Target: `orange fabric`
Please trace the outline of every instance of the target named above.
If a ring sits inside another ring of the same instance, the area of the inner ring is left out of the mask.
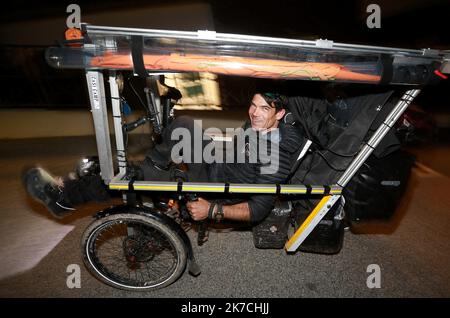
[[[352,72],[340,64],[332,63],[296,62],[277,60],[229,56],[213,56],[188,54],[184,55],[174,53],[169,55],[162,55],[144,54],[144,63],[147,70],[204,72],[208,72],[220,74],[267,78],[327,80],[343,80],[367,82],[380,82],[381,76]],[[91,66],[96,67],[119,69],[133,69],[133,64],[131,54],[115,53],[110,53],[103,56],[98,56],[91,59]]]

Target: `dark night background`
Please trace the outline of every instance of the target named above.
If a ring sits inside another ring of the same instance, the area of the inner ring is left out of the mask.
[[[175,0],[165,1],[148,1],[138,0],[126,1],[106,0],[88,1],[84,0],[70,1],[29,1],[19,0],[2,5],[2,10],[0,14],[0,24],[37,19],[49,18],[59,16],[64,13],[67,5],[71,3],[77,3],[82,9],[82,14],[112,10],[118,11],[129,8],[147,6],[185,5],[191,3],[208,3],[211,7],[217,32],[237,33],[285,37],[319,37],[332,39],[336,41],[349,41],[360,43],[418,48],[429,46],[444,48],[448,47],[450,40],[448,29],[448,23],[450,16],[450,2],[446,0],[414,0],[392,1],[384,0],[380,1],[368,0],[323,1],[311,0],[299,1],[294,0],[264,1],[222,1],[218,0],[190,1]],[[365,24],[367,4],[378,4],[381,8],[382,25],[381,29],[368,29]]]
[[[144,1],[140,0],[126,1],[107,0],[88,1],[84,0],[72,1],[31,1],[17,0],[3,5],[0,14],[0,27],[34,21],[68,16],[65,12],[68,4],[75,3],[81,7],[81,17],[99,12],[119,12],[131,8],[141,8],[186,5],[199,3],[209,5],[215,30],[219,32],[306,39],[324,38],[338,42],[412,48],[423,48],[450,49],[450,38],[448,24],[450,20],[450,0],[362,1],[351,0],[343,1],[319,1],[315,0],[299,1],[221,1],[217,0],[201,1]],[[12,44],[0,37],[0,52],[2,59],[0,70],[0,84],[3,91],[0,98],[0,107],[88,107],[82,71],[53,70],[46,65],[43,56],[44,45]],[[429,87],[419,97],[418,102],[425,105],[430,111],[445,111],[450,101],[448,94],[449,89],[448,80],[436,86]],[[366,8],[369,3],[377,3],[381,8],[381,29],[369,29],[366,25],[367,12]],[[30,30],[30,32],[45,33],[47,30]],[[166,21],[164,28],[170,25],[170,21]],[[62,27],[60,34],[61,40],[64,32]],[[178,17],[173,16],[174,23]],[[124,21],[123,26],[128,26]]]

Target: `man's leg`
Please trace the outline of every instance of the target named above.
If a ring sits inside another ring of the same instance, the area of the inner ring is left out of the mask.
[[[146,157],[144,161],[139,163],[138,165],[133,168],[138,172],[134,175],[137,180],[156,181],[173,181],[173,172],[174,168],[163,167],[159,164],[155,163],[150,157]]]
[[[56,178],[41,168],[34,168],[25,172],[22,178],[27,191],[31,196],[45,205],[53,215],[59,218],[64,216],[75,210],[74,206],[91,201],[102,201],[109,198],[106,188],[98,173],[87,176],[80,176],[76,178]],[[194,147],[194,130],[199,128],[195,128],[194,120],[186,116],[182,116],[175,119],[165,130],[163,136],[163,142],[155,146],[148,154],[146,160],[138,165],[133,167],[136,179],[163,181],[172,181],[181,179],[187,181],[207,181],[207,177],[206,170],[203,163],[188,163],[188,171],[184,172],[177,167],[168,168],[171,162],[171,149],[179,140],[172,140],[172,132],[177,128],[185,128],[190,132],[191,138],[191,162],[193,162],[194,155],[193,151]],[[202,139],[196,142],[202,142],[202,152],[204,147],[211,140],[203,141]]]
[[[166,168],[173,161],[171,157],[172,148],[181,141],[178,139],[173,139],[173,131],[179,128],[186,129],[186,131],[190,136],[189,143],[191,147],[191,158],[189,158],[190,163],[194,163],[194,143],[201,143],[202,152],[207,143],[211,142],[211,139],[203,140],[203,132],[201,127],[197,126],[192,117],[186,116],[181,116],[174,119],[169,126],[165,128],[162,137],[162,142],[158,144],[148,152],[147,156],[160,168]],[[195,131],[200,133],[200,140],[195,140]]]
[[[180,128],[185,129],[191,138],[188,143],[191,148],[190,151],[191,155],[186,164],[188,168],[186,178],[192,181],[207,181],[207,175],[205,165],[203,162],[203,156],[201,162],[194,162],[194,143],[201,143],[201,148],[202,154],[205,146],[213,140],[203,140],[203,133],[202,128],[196,125],[193,118],[186,116],[181,116],[174,119],[170,125],[164,131],[162,137],[162,142],[156,145],[148,153],[145,161],[140,164],[142,175],[144,180],[172,181],[178,176],[183,173],[180,170],[169,166],[173,161],[171,157],[172,148],[181,140],[172,138],[174,130]],[[199,140],[194,140],[196,130],[199,134]]]
[[[100,202],[107,200],[110,198],[105,185],[99,175],[91,175],[79,177],[68,177],[64,178],[58,177],[54,177],[42,168],[36,167],[23,172],[22,179],[26,190],[31,197],[40,202],[57,218],[61,218],[75,211],[75,206],[91,201]]]

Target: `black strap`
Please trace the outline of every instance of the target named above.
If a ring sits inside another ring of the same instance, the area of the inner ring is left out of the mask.
[[[126,201],[128,205],[135,206],[137,203],[137,195],[135,191],[134,190],[134,185],[135,179],[133,178],[129,181],[128,186],[128,191],[125,191]]]
[[[128,186],[128,190],[130,191],[134,191],[134,185],[135,179],[133,178],[129,181]]]
[[[281,191],[281,187],[280,184],[276,184],[276,194],[279,195]]]
[[[222,221],[224,217],[223,206],[220,202],[218,203],[217,204],[217,210],[215,215],[213,216],[216,222],[218,222]],[[217,215],[221,215],[220,219],[219,217],[218,219]]]
[[[208,219],[213,220],[213,216],[212,214],[214,210],[214,208],[216,205],[216,203],[212,201],[211,200],[210,205],[208,212]]]
[[[180,193],[182,192],[182,186],[183,182],[182,181],[178,181],[177,186],[177,192]]]
[[[80,29],[82,33],[84,41],[84,43],[92,43],[92,41],[88,34],[87,29],[87,25],[84,23],[83,22],[80,26]]]
[[[142,36],[131,36],[131,49],[133,65],[134,72],[140,76],[140,77],[145,78],[148,76],[147,72],[145,68],[143,56],[143,40]]]
[[[323,185],[324,189],[324,195],[326,195],[330,194],[331,188],[331,187],[327,185]]]
[[[386,54],[381,54],[380,59],[382,66],[382,75],[379,84],[388,84],[392,81],[393,75],[393,59],[390,55]]]
[[[310,195],[312,191],[312,187],[309,185],[305,185],[306,189],[306,194],[309,195]]]
[[[229,193],[230,184],[229,183],[225,183],[224,189],[224,193],[227,194]]]

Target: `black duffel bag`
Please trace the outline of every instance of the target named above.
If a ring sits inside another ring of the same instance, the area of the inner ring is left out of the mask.
[[[385,219],[389,219],[393,215],[400,200],[405,191],[415,159],[413,156],[402,150],[398,150],[386,156],[381,158],[371,155],[362,166],[344,189],[343,193],[345,200],[345,210],[348,221],[354,222]]]

